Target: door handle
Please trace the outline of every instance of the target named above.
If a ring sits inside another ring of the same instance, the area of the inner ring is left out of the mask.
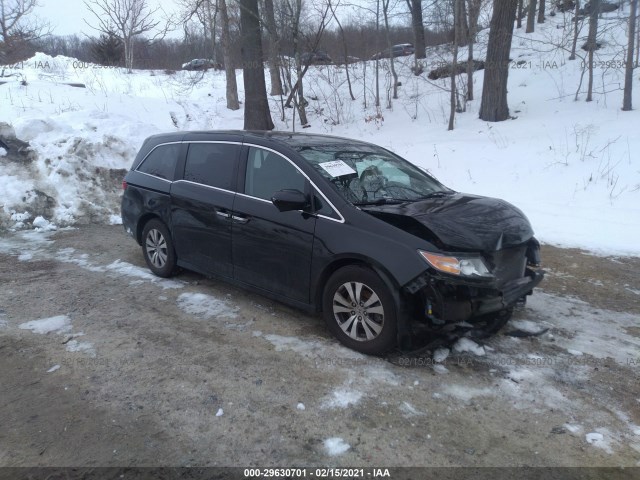
[[[236,222],[242,224],[246,224],[249,220],[249,218],[235,215],[231,215],[231,219]]]
[[[221,210],[216,210],[216,215],[220,216],[226,219],[230,219],[231,218],[231,214],[227,211]]]

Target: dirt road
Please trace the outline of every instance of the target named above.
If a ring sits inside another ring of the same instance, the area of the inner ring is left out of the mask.
[[[640,466],[640,259],[597,258],[577,251],[545,247],[542,255],[549,273],[541,290],[499,335],[481,344],[461,342],[457,351],[438,350],[438,364],[430,357],[387,360],[362,356],[341,346],[326,330],[321,319],[186,271],[170,281],[151,276],[144,266],[139,247],[117,226],[89,226],[51,233],[17,233],[0,236],[0,466],[214,466],[425,466]],[[542,336],[521,338],[505,335],[513,330],[538,331],[549,328]]]

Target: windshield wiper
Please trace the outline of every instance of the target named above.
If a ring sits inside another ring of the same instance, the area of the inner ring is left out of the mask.
[[[414,201],[409,199],[401,199],[384,197],[375,200],[358,202],[353,203],[354,206],[370,206],[388,204],[395,204],[409,202]]]
[[[424,199],[440,197],[447,196],[455,194],[455,192],[453,191],[435,191],[428,194],[419,197],[419,199]]]

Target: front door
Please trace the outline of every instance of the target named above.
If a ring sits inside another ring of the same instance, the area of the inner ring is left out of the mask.
[[[284,189],[295,189],[304,192],[308,189],[307,179],[295,165],[284,157],[272,151],[257,147],[249,147],[245,177],[244,194],[237,194],[234,202],[232,222],[234,278],[242,282],[297,301],[308,303],[312,252],[316,217],[299,211],[280,212],[271,202],[271,198],[275,192]]]

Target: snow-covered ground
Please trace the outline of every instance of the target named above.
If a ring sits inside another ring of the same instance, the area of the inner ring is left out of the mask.
[[[623,69],[615,63],[622,60],[624,38],[623,13],[613,12],[600,20],[608,27],[603,35],[604,48],[598,50],[593,102],[585,102],[586,76],[576,102],[574,98],[582,73],[583,60],[568,61],[568,52],[555,45],[569,46],[560,26],[570,17],[552,16],[531,36],[518,29],[514,37],[509,76],[509,104],[513,120],[491,124],[478,120],[479,100],[468,103],[466,112],[457,115],[455,131],[448,132],[448,80],[427,81],[426,76],[431,66],[451,57],[444,49],[431,49],[424,75],[411,74],[412,56],[395,59],[400,79],[399,98],[386,109],[386,94],[391,79],[384,69],[381,74],[382,107],[377,112],[372,99],[373,63],[350,65],[355,101],[350,101],[343,66],[312,67],[304,80],[311,126],[306,132],[327,133],[370,141],[387,147],[428,170],[454,190],[504,198],[522,209],[529,217],[540,240],[547,243],[576,247],[611,255],[640,255],[640,176],[639,111],[621,112]],[[39,55],[6,71],[0,87],[0,121],[11,125],[1,129],[4,139],[14,131],[18,139],[31,143],[32,160],[16,161],[8,151],[0,150],[0,227],[48,229],[80,222],[95,221],[117,223],[119,192],[112,185],[129,167],[142,141],[151,134],[173,130],[243,128],[243,111],[226,110],[224,73],[137,71],[132,74],[67,58]],[[293,130],[292,110],[287,108],[285,121],[280,121],[280,98],[271,98],[272,116],[278,130]],[[475,58],[483,58],[487,30],[482,31]],[[481,97],[483,73],[475,74],[475,98]],[[635,97],[639,99],[640,83],[634,78]],[[242,71],[237,72],[242,99]],[[584,43],[585,27],[578,45]],[[86,88],[69,85],[83,83]]]

